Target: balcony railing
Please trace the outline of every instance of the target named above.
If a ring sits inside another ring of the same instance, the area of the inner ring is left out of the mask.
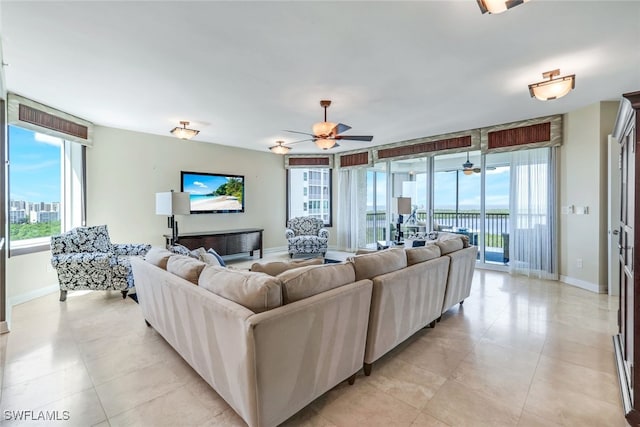
[[[427,232],[433,229],[465,228],[472,233],[479,234],[481,226],[481,218],[479,212],[470,212],[438,211],[434,213],[434,226],[426,225]],[[495,248],[504,248],[504,237],[509,233],[509,213],[485,213],[485,246]],[[382,212],[375,213],[371,212],[366,214],[366,223],[367,243],[373,243],[377,240],[384,240],[387,226],[393,231],[396,226],[386,219],[386,213]],[[416,215],[418,221],[426,221],[427,216],[425,211],[419,212]]]

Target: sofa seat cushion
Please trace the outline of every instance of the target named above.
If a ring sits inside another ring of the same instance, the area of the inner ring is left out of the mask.
[[[202,272],[198,281],[199,286],[226,299],[230,300],[256,313],[263,312],[278,307],[282,305],[282,300],[281,281],[277,278],[261,273],[230,269],[218,266],[207,266]]]
[[[168,269],[167,268],[167,263],[169,258],[174,254],[166,249],[159,247],[152,247],[147,253],[144,258],[144,260],[164,270]]]
[[[319,257],[316,258],[287,261],[275,261],[263,263],[253,263],[250,270],[254,272],[262,272],[270,275],[271,276],[276,276],[283,272],[292,269],[312,265],[320,265],[324,263],[323,258]]]
[[[288,304],[344,285],[355,282],[355,272],[352,264],[347,262],[322,265],[315,265],[297,268],[286,271],[277,276],[282,283],[283,304]]]
[[[350,260],[354,264],[356,280],[368,279],[407,267],[407,257],[403,248],[391,248],[386,250],[378,251],[373,253],[354,256]]]
[[[430,244],[425,246],[406,249],[407,264],[412,265],[423,262],[440,257],[441,255],[441,251],[439,246],[435,244]]]
[[[459,238],[451,239],[441,241],[437,241],[436,244],[440,249],[441,255],[445,255],[458,250],[463,249],[464,246],[463,239]]]
[[[167,262],[167,272],[174,274],[197,285],[199,277],[206,264],[196,259],[183,255],[172,255]]]

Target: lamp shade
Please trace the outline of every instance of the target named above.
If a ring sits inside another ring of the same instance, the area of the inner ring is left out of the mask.
[[[283,145],[285,141],[276,141],[276,145],[274,146],[269,147],[270,151],[271,151],[276,154],[282,154],[282,155],[286,154],[290,151],[290,147]]]
[[[172,192],[164,192],[156,193],[156,214],[159,215],[169,216],[176,215],[190,215],[190,193],[186,192]]]
[[[185,128],[190,123],[187,121],[181,121],[182,127],[177,127],[173,128],[170,132],[175,136],[181,139],[191,139],[199,133],[199,130]]]
[[[324,121],[326,122],[319,122],[314,124],[312,128],[313,134],[316,136],[329,136],[331,135],[333,130],[336,126],[336,124],[331,122],[328,122]]]
[[[412,213],[411,202],[411,198],[409,197],[397,197],[396,201],[397,213],[398,214],[402,215],[406,214],[410,214]]]
[[[568,94],[571,90],[575,88],[575,74],[556,78],[560,73],[559,69],[543,73],[543,77],[550,79],[548,80],[529,85],[529,89],[531,97],[535,97],[540,100],[551,100],[560,98]]]
[[[482,12],[483,13],[496,14],[501,13],[513,7],[529,1],[530,0],[476,0]]]
[[[336,141],[333,139],[315,139],[315,144],[320,148],[324,150],[330,149],[336,145]]]

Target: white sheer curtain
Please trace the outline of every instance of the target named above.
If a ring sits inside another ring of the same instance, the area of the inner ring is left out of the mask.
[[[555,148],[539,148],[527,150],[514,151],[511,155],[510,193],[509,258],[510,272],[517,273],[540,278],[557,280],[557,246],[555,212]]]
[[[339,173],[337,224],[337,244],[339,249],[351,251],[365,246],[366,234],[366,170],[363,168],[352,168],[350,169],[341,169]]]

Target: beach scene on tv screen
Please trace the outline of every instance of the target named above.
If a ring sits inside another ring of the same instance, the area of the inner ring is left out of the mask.
[[[242,210],[243,190],[243,180],[239,177],[231,177],[195,174],[184,174],[183,179],[183,191],[190,193],[190,203],[192,211],[235,211]]]

